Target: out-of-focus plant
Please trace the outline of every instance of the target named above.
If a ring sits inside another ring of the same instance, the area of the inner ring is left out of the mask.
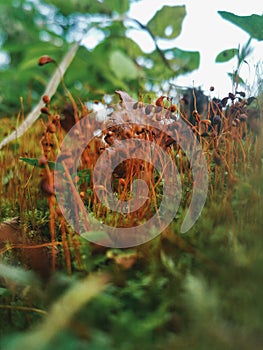
[[[128,90],[137,95],[139,90],[143,90],[147,81],[152,86],[152,81],[157,79],[159,85],[163,80],[167,80],[199,68],[199,53],[184,51],[173,46],[168,50],[161,49],[159,44],[161,40],[169,40],[174,39],[180,34],[186,13],[185,6],[163,6],[151,19],[147,24],[143,24],[134,19],[129,17],[130,0],[120,1],[76,1],[70,0],[66,2],[58,0],[53,1],[45,0],[24,0],[16,1],[10,0],[0,4],[0,46],[2,62],[0,66],[1,74],[0,88],[1,112],[7,113],[17,112],[20,96],[22,96],[25,110],[29,110],[40,98],[51,72],[55,68],[50,67],[48,71],[39,71],[36,64],[38,57],[44,54],[49,55],[59,62],[68,50],[71,43],[81,41],[81,45],[65,78],[68,87],[73,94],[77,94],[79,98],[84,99],[92,92],[92,98],[100,98],[106,93],[112,93],[112,87]],[[147,33],[153,41],[155,48],[150,54],[146,54],[129,36],[129,29],[135,29]]]
[[[237,58],[236,68],[233,72],[229,72],[228,74],[231,79],[233,83],[234,90],[235,94],[238,89],[239,84],[240,85],[244,86],[245,84],[244,80],[241,78],[240,73],[243,63],[248,64],[246,58],[252,53],[253,49],[251,45],[251,37],[246,44],[241,47],[239,45],[238,49],[232,48],[234,49],[228,49],[223,51],[218,54],[216,58],[216,62],[220,63],[221,62],[225,62],[235,57]]]
[[[239,85],[245,85],[244,81],[240,75],[240,73],[243,63],[248,64],[247,57],[253,52],[253,48],[251,43],[252,39],[259,40],[259,41],[263,40],[263,15],[261,16],[255,14],[248,16],[239,16],[235,14],[229,12],[223,11],[218,11],[219,15],[223,18],[229,21],[243,30],[247,32],[250,36],[249,40],[241,47],[240,45],[236,48],[225,49],[218,54],[216,58],[216,63],[223,63],[235,58],[237,59],[236,68],[233,72],[228,73],[233,83],[234,93],[236,93]]]

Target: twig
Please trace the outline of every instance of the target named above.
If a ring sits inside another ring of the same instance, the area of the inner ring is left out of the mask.
[[[155,37],[152,32],[147,26],[143,24],[139,21],[138,20],[133,18],[127,17],[126,20],[129,20],[137,24],[138,24],[139,27],[147,32],[150,36],[153,41],[153,42],[155,46],[156,50],[167,67],[173,72],[175,72],[175,71],[170,64],[170,63],[166,58],[163,52],[160,48],[157,42]]]
[[[0,305],[0,308],[5,309],[21,310],[26,311],[31,311],[42,314],[46,315],[48,313],[44,310],[38,309],[36,308],[23,306],[7,305]]]
[[[76,54],[80,44],[80,42],[78,42],[73,45],[65,56],[60,65],[56,70],[48,84],[45,91],[42,95],[47,95],[51,98],[55,93],[63,76],[67,70],[72,61]],[[41,108],[45,105],[41,98],[38,103],[34,108],[28,115],[27,117],[17,129],[0,142],[0,149],[6,145],[10,142],[15,140],[23,135],[32,125],[39,117],[41,113]]]

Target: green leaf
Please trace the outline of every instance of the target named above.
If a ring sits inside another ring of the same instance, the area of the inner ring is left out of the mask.
[[[40,165],[38,161],[38,158],[32,158],[20,157],[19,159],[23,161],[32,166],[35,166],[40,168],[44,168],[44,165]],[[48,161],[48,165],[51,170],[54,170],[55,168],[56,163],[51,161]]]
[[[121,49],[120,48],[125,52],[126,52],[128,56],[134,59],[141,55],[143,55],[143,53],[141,49],[138,45],[139,44],[135,43],[132,39],[123,36],[123,37],[114,38],[114,43],[111,45],[117,49]]]
[[[109,278],[104,274],[93,274],[81,280],[76,281],[62,296],[53,303],[46,318],[40,323],[31,328],[28,332],[22,333],[13,340],[10,336],[5,347],[6,350],[24,349],[33,350],[37,349],[41,350],[54,348],[52,343],[57,335],[63,330],[66,329],[77,312],[83,308],[85,304],[89,302],[103,291],[107,287]],[[62,347],[68,349],[65,345]],[[64,307],[69,305],[71,307]]]
[[[227,73],[227,75],[231,78],[232,82],[237,83],[244,86],[246,85],[244,81],[238,74],[234,73]]]
[[[77,171],[77,173],[78,174],[73,174],[73,178],[76,175],[79,177],[78,185],[80,186],[81,185],[84,183],[88,185],[89,184],[91,183],[91,177],[92,177],[91,173],[91,169],[85,169],[83,170]]]
[[[14,178],[14,174],[11,168],[3,177],[2,180],[2,185],[5,186]]]
[[[234,48],[230,49],[228,49],[224,50],[218,54],[215,60],[218,63],[226,62],[230,60],[234,57],[238,55],[238,49]]]
[[[4,288],[0,287],[0,296],[4,296],[5,294],[9,294],[9,290],[6,288]]]
[[[236,25],[240,28],[248,33],[251,37],[259,40],[263,40],[263,15],[258,15],[254,14],[250,16],[239,16],[229,12],[223,11],[218,11],[219,15],[225,19]]]
[[[164,50],[163,52],[171,68],[172,68],[176,75],[183,74],[190,72],[198,68],[200,63],[200,56],[199,52],[193,51],[185,51],[178,48],[172,48],[174,49]],[[168,79],[171,75],[171,71],[172,70],[168,69],[168,77],[164,73],[164,63],[161,61],[160,63],[160,56],[156,51],[154,56],[153,54],[150,55],[154,63],[153,71],[155,72],[155,75],[161,75],[163,79]]]
[[[110,9],[115,12],[122,13],[128,12],[130,4],[129,5],[129,0],[113,0],[115,1],[109,0],[104,0],[103,3],[103,5],[109,9]]]
[[[171,64],[175,71],[178,71],[178,74],[181,74],[190,72],[198,68],[200,64],[200,53],[196,51],[185,51],[178,48],[176,48],[171,51],[172,50],[168,50],[168,52],[172,53],[173,57],[172,61],[171,59]]]
[[[96,0],[70,0],[66,1],[62,0],[44,0],[48,3],[52,5],[57,7],[64,16],[68,16],[74,13],[98,14],[102,14],[111,15],[111,13],[115,11],[119,13],[127,12],[129,8],[129,0],[113,0],[115,1],[108,0],[104,0],[103,2]]]
[[[91,242],[99,242],[103,243],[104,242],[108,242],[110,241],[110,237],[109,237],[108,233],[107,233],[103,231],[95,231],[89,230],[91,231],[86,232],[81,235],[82,238]]]
[[[134,62],[127,56],[122,52],[118,50],[116,50],[110,53],[109,61],[109,64],[111,69],[117,77],[117,78],[127,80],[132,80],[138,78],[139,74],[139,72]]]
[[[20,267],[13,267],[13,266],[0,263],[0,276],[9,280],[16,284],[21,285],[37,285],[38,281],[37,278],[32,271],[28,271]]]
[[[149,22],[147,26],[151,31],[154,36],[164,38],[168,38],[172,39],[177,37],[181,33],[182,27],[182,23],[186,15],[185,5],[181,6],[172,6],[174,7],[167,6],[163,6],[162,10],[157,11],[153,18]]]
[[[251,38],[246,42],[248,43],[244,44],[240,50],[239,54],[239,58],[240,62],[245,61],[248,56],[253,52],[253,47],[251,45]]]
[[[90,169],[86,169],[84,170],[78,171],[77,174],[73,174],[73,176],[79,175],[81,184],[85,182],[90,183],[91,176],[91,172]],[[36,158],[31,158],[22,157],[18,158],[22,161],[23,161],[32,166],[35,166],[40,168],[44,168],[44,165],[39,165],[38,159]],[[59,163],[54,162],[52,161],[48,161],[48,165],[51,170],[54,170],[56,167],[56,170],[63,170],[63,166]]]

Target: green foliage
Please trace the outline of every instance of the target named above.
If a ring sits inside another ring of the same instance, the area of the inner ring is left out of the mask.
[[[225,50],[219,53],[216,58],[216,62],[221,63],[223,63],[228,61],[235,57],[237,58],[237,63],[235,71],[232,73],[233,72],[228,73],[228,75],[231,79],[235,88],[235,92],[237,90],[239,85],[244,85],[245,83],[243,79],[241,78],[240,73],[241,68],[244,63],[248,64],[247,63],[247,57],[251,54],[253,50],[251,46],[251,37],[241,48],[239,44],[238,49],[233,49],[235,48]]]
[[[225,62],[231,59],[236,56],[238,60],[236,69],[234,73],[228,73],[233,82],[236,91],[239,84],[244,86],[244,82],[240,75],[240,70],[243,63],[247,63],[246,60],[247,56],[251,54],[252,50],[250,44],[252,39],[263,40],[263,15],[259,16],[254,14],[250,16],[239,16],[229,12],[225,11],[218,11],[219,15],[223,18],[229,21],[248,33],[250,36],[250,38],[246,44],[240,49],[240,45],[237,49],[228,49],[223,51],[218,54],[216,58],[216,62]]]
[[[107,280],[105,276],[89,276],[89,277],[74,283],[60,299],[56,301],[55,305],[49,310],[49,315],[38,327],[27,334],[16,337],[11,340],[5,345],[7,349],[11,350],[12,349],[25,348],[33,350],[37,348],[40,349],[46,349],[52,340],[60,330],[64,329],[74,315],[82,306],[101,292],[105,287]],[[70,305],[70,308],[66,307],[64,305]]]
[[[100,98],[106,93],[112,93],[112,87],[129,90],[137,95],[138,90],[144,91],[148,79],[155,79],[159,85],[164,80],[197,69],[199,65],[199,54],[181,50],[177,48],[171,48],[172,59],[163,59],[167,52],[158,48],[158,38],[167,39],[174,39],[181,33],[182,23],[186,15],[185,6],[165,6],[154,15],[147,25],[143,25],[132,19],[126,20],[130,4],[129,0],[121,1],[88,1],[70,0],[66,2],[59,0],[54,1],[44,0],[40,4],[27,0],[0,3],[0,35],[1,50],[7,54],[9,63],[2,67],[0,87],[1,101],[0,112],[7,114],[17,113],[18,98],[23,97],[24,109],[27,113],[40,98],[54,69],[51,65],[41,70],[37,65],[38,59],[43,55],[48,55],[58,63],[69,49],[70,42],[78,40],[90,35],[94,31],[99,34],[99,39],[91,50],[81,45],[65,77],[65,83],[72,93],[85,101],[91,92],[94,98]],[[150,33],[156,49],[150,54],[145,54],[135,42],[127,36],[127,29],[139,24],[140,30]],[[165,72],[164,76],[160,76],[160,72]],[[145,62],[150,62],[151,69]]]
[[[56,274],[45,291],[41,304],[34,298],[37,311],[50,310],[46,316],[40,315],[36,318],[30,315],[31,325],[30,329],[14,332],[15,325],[7,329],[7,311],[2,309],[2,338],[1,345],[6,349],[19,349],[19,343],[31,349],[38,340],[43,339],[38,347],[46,350],[55,348],[67,350],[87,348],[108,350],[163,349],[209,349],[257,349],[263,346],[262,329],[263,303],[262,298],[262,251],[263,247],[262,230],[262,209],[263,182],[262,173],[253,175],[247,179],[236,184],[227,205],[222,199],[222,193],[217,193],[212,203],[207,203],[205,211],[189,234],[184,236],[184,241],[196,250],[198,254],[181,250],[171,241],[156,239],[141,247],[142,259],[137,262],[132,269],[126,270],[106,259],[104,253],[92,255],[87,241],[81,240],[83,252],[87,257],[87,272],[98,269],[111,275],[111,282],[102,293],[95,288],[96,298],[81,306],[80,298],[89,299],[90,285],[79,287],[83,282],[76,270],[72,278]],[[17,290],[20,303],[16,301],[11,304],[14,308],[28,304],[29,310],[12,310],[12,320],[21,324],[30,312],[30,300]],[[26,282],[29,275],[19,269],[14,270],[20,277],[22,284]],[[7,288],[1,288],[0,298],[11,298]],[[13,276],[9,272],[5,274],[9,279]],[[207,260],[201,260],[201,252]],[[33,284],[31,288],[36,290],[38,286]],[[46,304],[47,299],[52,306]],[[67,298],[71,295],[71,301]],[[32,322],[38,326],[32,326]]]
[[[37,278],[33,273],[32,271],[27,271],[23,269],[18,267],[14,267],[0,263],[0,270],[1,272],[0,277],[5,278],[11,282],[18,285],[26,286],[33,285],[36,287],[38,286],[39,282]]]
[[[44,281],[34,273],[23,268],[22,264],[17,267],[6,265],[7,260],[17,258],[16,252],[7,256],[8,245],[1,248],[1,257],[6,264],[0,264],[1,347],[7,350],[29,348],[74,350],[78,349],[124,350],[199,349],[259,349],[263,347],[262,326],[263,304],[262,296],[263,280],[262,270],[263,180],[262,169],[259,165],[262,158],[262,138],[250,133],[242,139],[242,149],[246,150],[246,171],[242,171],[244,164],[239,145],[235,143],[234,157],[227,158],[230,168],[236,168],[235,181],[224,184],[225,170],[222,165],[212,168],[211,187],[217,178],[218,188],[210,194],[202,214],[191,230],[185,234],[178,234],[183,210],[179,212],[176,218],[162,235],[144,245],[131,249],[109,249],[91,244],[86,239],[69,233],[69,240],[74,239],[74,246],[69,248],[73,273],[68,277],[63,256],[57,257],[57,272]],[[36,167],[32,173],[23,173],[30,168],[27,164],[37,167],[37,158],[23,157],[20,163],[7,148],[0,152],[2,159],[9,154],[8,163],[11,167],[18,162],[19,169],[9,181],[12,190],[1,192],[2,199],[1,206],[7,206],[15,183],[17,193],[23,192],[21,202],[22,224],[26,232],[38,237],[49,236],[49,219],[46,200],[39,196],[38,187],[40,170]],[[31,136],[40,133],[37,129],[30,129],[20,147],[31,146],[36,153],[36,140]],[[84,183],[90,184],[92,172],[83,170],[78,173],[80,187]],[[94,281],[92,276],[98,272],[109,276],[110,283],[104,284],[99,273]],[[103,238],[103,232],[88,232],[92,235]],[[229,161],[236,162],[238,157],[241,167],[235,167]],[[79,250],[81,266],[76,258],[75,249]],[[24,181],[20,185],[16,181],[20,176]],[[110,212],[107,217],[110,223],[113,216]],[[7,209],[0,214],[6,216]],[[133,264],[126,265],[133,258]],[[182,196],[188,196],[186,190]]]
[[[263,40],[263,15],[260,16],[255,14],[248,16],[239,16],[229,12],[223,11],[218,11],[219,14],[225,19],[236,25],[240,28],[247,32],[251,37],[256,39],[259,40]]]
[[[171,55],[172,58],[169,61],[173,68],[177,73],[178,74],[183,74],[187,72],[190,72],[198,68],[200,64],[200,56],[199,52],[195,51],[188,51],[182,50],[178,48],[174,48],[174,49],[165,51],[166,54]]]
[[[262,135],[248,134],[223,152],[229,169],[236,176],[231,180],[222,162],[211,167],[211,189],[217,180],[218,185],[210,196],[199,220],[187,234],[178,235],[183,208],[163,235],[132,250],[110,250],[92,244],[68,230],[67,238],[71,245],[69,255],[73,269],[69,277],[65,265],[64,256],[57,257],[57,271],[49,280],[41,280],[31,271],[25,269],[19,259],[19,249],[11,250],[8,244],[1,245],[1,260],[13,259],[15,267],[0,263],[0,303],[1,319],[0,332],[1,338],[0,347],[7,350],[16,349],[83,349],[106,350],[217,349],[242,350],[263,348],[262,324],[263,306],[262,292],[263,288],[263,239],[262,235],[263,219],[263,189],[262,160]],[[125,13],[128,8],[128,1],[47,1],[60,19],[60,34],[53,32],[48,24],[47,17],[33,6],[24,8],[27,1],[14,2],[10,0],[0,5],[2,47],[11,56],[11,62],[0,83],[2,97],[7,110],[17,110],[17,99],[21,95],[36,102],[54,67],[50,66],[40,69],[34,65],[42,54],[48,54],[59,61],[68,47],[67,37],[71,30],[70,19],[75,22],[78,12],[85,14],[88,6],[89,13],[98,15],[100,19],[115,13]],[[108,18],[109,22],[100,28],[106,37],[92,50],[81,47],[65,79],[72,92],[82,99],[91,91],[92,97],[112,91],[118,86],[138,91],[140,76],[145,79],[149,76],[163,80],[170,78],[172,72],[179,74],[198,68],[200,58],[198,52],[186,52],[176,48],[159,52],[157,47],[152,54],[144,54],[135,42],[125,36],[126,28],[123,22],[115,22]],[[25,239],[32,235],[50,240],[48,202],[39,191],[40,172],[37,155],[43,125],[40,130],[34,128],[15,148],[9,147],[1,151],[1,222],[8,216],[20,215]],[[179,19],[180,25],[166,31],[168,22],[172,20],[166,5],[148,24],[156,37],[171,38],[179,34],[185,11],[182,5]],[[239,70],[250,51],[248,42],[243,48],[226,50],[228,59],[237,55],[239,65],[234,77],[235,81],[239,78]],[[92,171],[77,172],[79,186],[91,183]],[[51,36],[49,41],[41,41],[39,36],[43,29]],[[241,160],[236,167],[230,162],[245,154],[244,164]],[[90,236],[95,235],[103,240],[103,232],[89,232]],[[227,153],[233,145],[233,159],[227,160]],[[110,284],[100,274],[94,276],[99,271],[110,277]],[[228,131],[220,136],[220,143],[230,135]],[[220,52],[218,62],[226,62],[226,57]],[[133,264],[127,268],[125,260],[134,258]],[[79,82],[82,87],[80,92],[73,82]],[[55,163],[50,161],[48,165],[52,171]],[[112,213],[108,213],[108,222],[112,221]],[[188,187],[183,196],[190,196]],[[149,64],[148,68],[144,66],[146,59]],[[7,18],[11,24],[6,28]],[[58,38],[61,45],[54,44]],[[52,250],[47,246],[48,255]],[[62,249],[58,246],[56,252]]]
[[[2,68],[0,86],[0,92],[2,100],[0,112],[11,114],[17,112],[20,97],[23,98],[24,108],[26,112],[38,101],[46,86],[54,67],[47,67],[40,69],[37,65],[38,58],[45,54],[50,56],[59,62],[69,47],[69,43],[84,37],[92,30],[97,30],[101,37],[93,49],[80,48],[66,76],[66,83],[73,95],[77,94],[82,100],[86,99],[91,91],[95,98],[100,98],[105,93],[111,93],[113,86],[131,91],[137,94],[138,89],[144,90],[146,82],[153,80],[158,84],[175,76],[193,71],[199,67],[200,59],[198,52],[186,51],[172,47],[168,50],[161,50],[158,45],[158,39],[174,39],[181,33],[183,20],[186,16],[185,6],[163,6],[146,25],[139,24],[140,30],[149,32],[156,46],[154,51],[146,55],[131,38],[127,38],[127,28],[137,23],[131,19],[124,23],[123,15],[127,16],[130,4],[129,0],[121,1],[89,1],[70,0],[66,2],[59,0],[53,1],[43,0],[40,8],[37,2],[22,0],[18,2],[11,0],[0,4],[0,36],[1,50],[6,53],[9,61]],[[219,11],[220,15],[245,30],[254,38],[262,41],[262,16],[255,15],[249,16],[238,16],[225,11]],[[218,54],[215,62],[224,62],[237,55],[237,49],[227,49]],[[239,76],[235,81],[241,81]]]
[[[114,51],[111,51],[109,59],[109,64],[112,71],[116,76],[117,78],[121,80],[128,81],[135,79],[139,77],[139,72],[134,62],[126,55],[122,52],[118,50]]]
[[[106,7],[113,12],[121,13],[119,14],[125,13],[129,10],[129,6],[130,4],[129,0],[120,0],[114,1],[114,5],[113,2],[110,0],[104,0],[102,5]]]
[[[20,157],[20,161],[21,160],[27,163],[32,166],[36,166],[40,168],[44,168],[44,165],[40,165],[38,159],[36,158],[32,158]],[[53,170],[55,167],[55,162],[50,161],[46,162],[48,163],[49,168]]]
[[[65,16],[69,16],[73,13],[77,12],[85,14],[99,14],[110,15],[115,12],[120,13],[126,13],[129,9],[129,0],[114,0],[114,2],[107,0],[101,1],[95,0],[71,0],[66,2],[62,0],[46,0],[45,2],[49,4],[53,5],[60,9],[61,13]]]
[[[184,19],[186,15],[185,5],[181,6],[176,6],[172,7],[168,6],[164,6],[161,10],[157,11],[153,18],[149,21],[148,26],[151,32],[154,36],[169,39],[173,39],[177,37],[181,33],[182,25]]]
[[[238,86],[243,85],[241,86],[245,86],[245,83],[243,79],[239,76],[237,72],[231,73],[232,72],[228,72],[227,74],[230,78],[234,85]]]
[[[217,55],[216,58],[216,62],[220,63],[229,61],[230,60],[238,54],[238,49],[234,48],[230,49],[228,49],[224,50]]]

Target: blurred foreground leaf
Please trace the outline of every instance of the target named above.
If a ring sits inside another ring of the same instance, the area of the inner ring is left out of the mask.
[[[47,348],[49,344],[57,334],[57,333],[67,327],[72,318],[81,308],[85,304],[100,293],[107,285],[108,279],[105,275],[93,275],[74,283],[74,285],[60,298],[53,304],[45,320],[36,328],[26,334],[16,336],[5,345],[5,350],[18,350],[22,349],[33,350],[38,349],[38,350]]]
[[[130,58],[120,51],[118,50],[111,52],[109,62],[111,70],[113,71],[116,76],[120,79],[128,80],[132,80],[138,78],[138,74],[139,72],[134,63]]]

